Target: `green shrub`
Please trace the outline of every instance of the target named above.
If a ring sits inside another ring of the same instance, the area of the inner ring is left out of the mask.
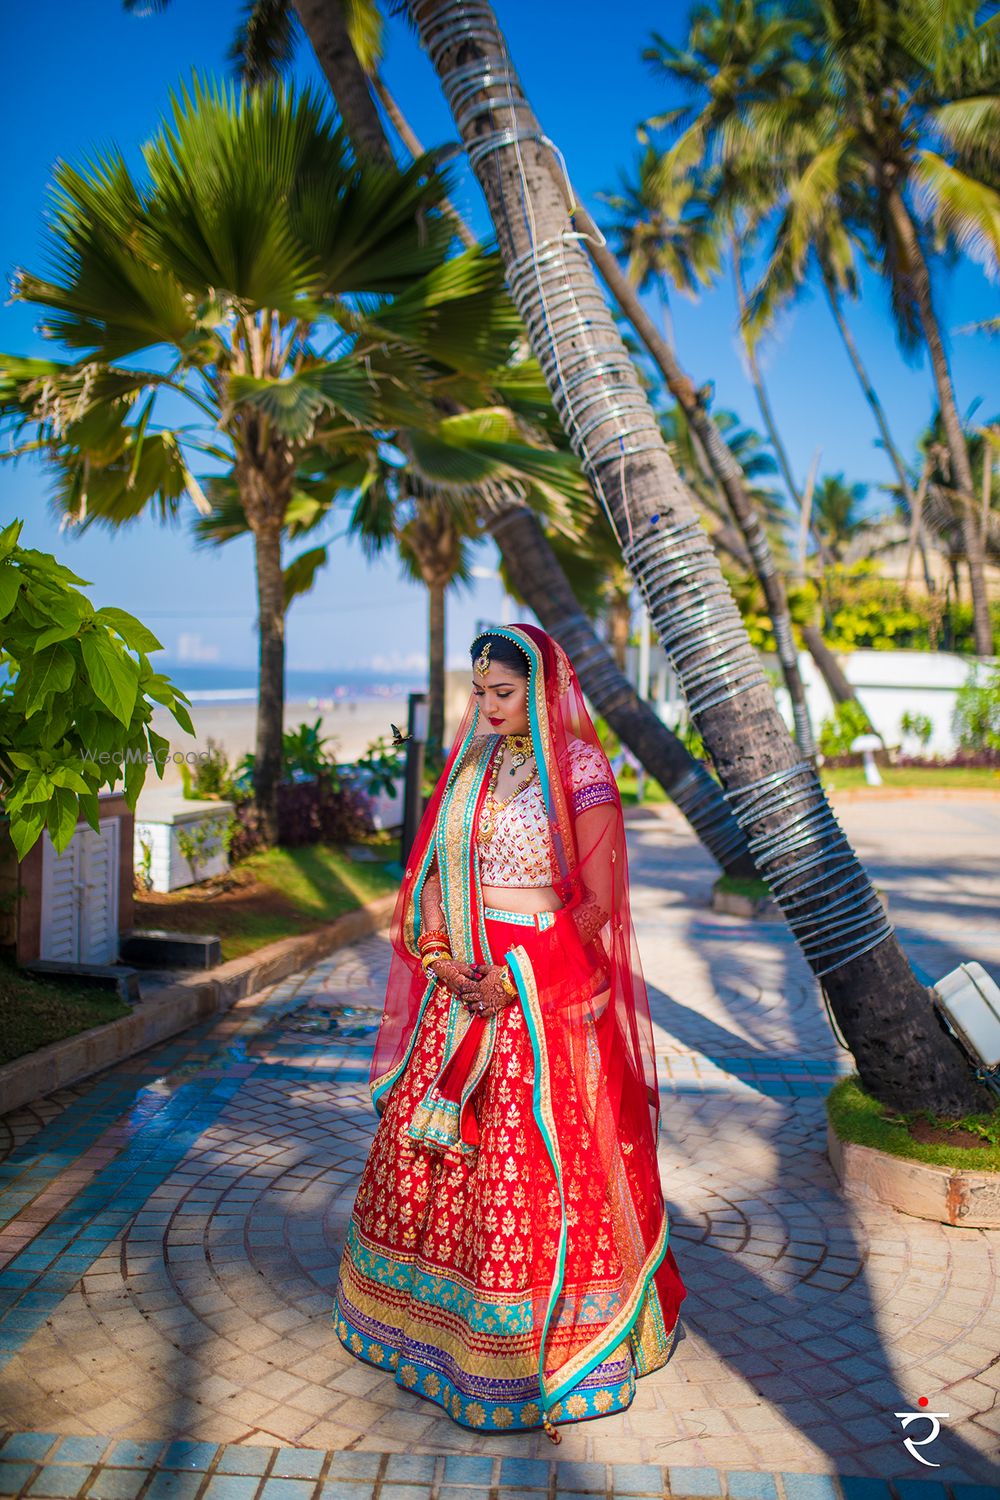
[[[926,746],[930,739],[933,732],[933,724],[931,718],[926,714],[915,712],[905,711],[900,717],[900,730],[902,734],[914,736],[922,746]]]
[[[0,683],[0,797],[18,859],[23,859],[47,827],[57,853],[65,850],[82,815],[93,830],[99,831],[98,791],[123,781],[125,801],[133,813],[150,764],[161,778],[171,743],[153,730],[151,722],[156,703],[164,704],[187,734],[195,733],[187,710],[191,701],[164,675],[153,671],[148,654],[163,648],[157,638],[135,617],[113,606],[96,608],[75,585],[87,583],[49,554],[18,546],[23,521],[17,519],[0,532],[0,669],[6,676]]]
[[[852,741],[859,735],[871,732],[871,725],[866,713],[855,699],[835,705],[834,714],[822,720],[819,733],[819,750],[826,757],[849,753]]]
[[[282,762],[281,781],[291,783],[312,780],[322,774],[327,778],[334,789],[340,787],[335,753],[324,747],[337,743],[320,735],[321,717],[312,724],[300,723],[295,729],[284,732],[282,738]],[[236,767],[228,784],[241,792],[252,786],[255,755],[247,751]]]
[[[370,742],[365,751],[355,762],[359,774],[359,784],[366,793],[374,796],[384,790],[388,796],[394,796],[397,782],[403,777],[405,768],[405,751],[395,747],[392,739],[387,736],[382,736]]]
[[[974,646],[972,607],[966,602],[947,601],[943,593],[929,594],[882,575],[877,561],[864,558],[850,565],[838,564],[800,585],[788,584],[789,614],[795,624],[823,619],[823,637],[834,651],[864,648],[879,650],[907,649],[973,652]],[[753,645],[762,652],[775,653],[776,643],[761,586],[753,576],[736,574],[724,569]],[[1000,601],[993,601],[990,607],[996,649],[1000,650]]]
[[[1000,750],[1000,666],[995,666],[985,677],[979,667],[975,666],[958,692],[953,713],[953,728],[960,746],[965,749]]]
[[[194,769],[186,762],[179,764],[184,799],[218,798],[238,802],[252,796],[251,787],[239,780],[236,768],[230,765],[223,746],[210,737],[206,740],[206,753],[197,758]]]

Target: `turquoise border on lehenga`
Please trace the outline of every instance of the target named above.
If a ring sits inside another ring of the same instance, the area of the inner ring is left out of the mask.
[[[561,1292],[565,1276],[565,1257],[568,1228],[559,1157],[542,1110],[541,1083],[544,1056],[540,1017],[535,1010],[534,985],[527,982],[524,965],[530,973],[530,959],[523,948],[512,948],[507,955],[507,961],[519,993],[532,1047],[535,1067],[533,1086],[533,1112],[552,1164],[559,1192],[562,1219],[559,1250],[539,1350],[539,1383],[545,1409],[549,1410],[565,1398],[623,1341],[628,1339],[648,1296],[652,1279],[666,1254],[669,1238],[668,1216],[664,1206],[662,1227],[656,1243],[647,1260],[633,1313],[621,1330],[615,1331],[573,1377],[547,1393],[545,1387],[544,1364],[545,1341],[555,1304]]]

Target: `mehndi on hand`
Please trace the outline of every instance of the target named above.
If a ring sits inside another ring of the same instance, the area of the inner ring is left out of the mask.
[[[478,1016],[495,1014],[508,1006],[518,999],[518,994],[510,975],[507,964],[490,966],[478,984],[473,995],[463,997],[466,1005],[472,1014]]]
[[[475,966],[457,961],[446,955],[439,960],[429,963],[427,967],[438,983],[462,998],[477,987],[477,972]]]

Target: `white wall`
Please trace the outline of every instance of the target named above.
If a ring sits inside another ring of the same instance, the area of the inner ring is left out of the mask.
[[[901,744],[906,751],[918,752],[918,744],[903,739],[899,721],[905,712],[925,714],[934,727],[925,753],[947,755],[958,747],[951,724],[957,690],[965,683],[975,659],[944,652],[853,650],[837,656],[845,673],[877,731],[889,746]],[[801,652],[799,660],[809,707],[817,733],[822,719],[832,714],[832,700],[811,656]],[[791,722],[786,691],[782,688],[778,695],[782,714]]]
[[[890,746],[901,744],[900,718],[905,712],[925,714],[931,719],[933,730],[926,753],[948,755],[957,747],[951,723],[957,690],[964,684],[976,659],[951,653],[922,651],[880,651],[860,649],[838,654],[838,660],[878,732]],[[822,720],[833,713],[832,699],[811,657],[803,651],[798,658],[810,712],[817,733]],[[661,704],[655,705],[669,723],[678,716],[669,709],[672,674],[659,644],[651,647],[650,680],[661,684]],[[776,691],[777,705],[789,727],[793,724],[787,692],[782,684]],[[638,652],[629,648],[629,676],[635,682]],[[779,671],[777,657],[765,658],[770,670]],[[902,748],[917,753],[918,743],[907,740]],[[982,670],[989,670],[996,659],[981,658]]]

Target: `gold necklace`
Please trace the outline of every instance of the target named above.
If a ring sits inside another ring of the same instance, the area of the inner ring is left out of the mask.
[[[509,734],[504,737],[506,747],[511,753],[509,774],[513,776],[533,752],[531,736],[530,734]]]
[[[533,780],[537,767],[533,765],[530,772],[523,779],[507,799],[500,801],[495,797],[502,755],[502,751],[496,758],[492,766],[486,795],[479,817],[477,839],[480,844],[488,844],[494,836],[498,814],[508,802],[513,801]]]

